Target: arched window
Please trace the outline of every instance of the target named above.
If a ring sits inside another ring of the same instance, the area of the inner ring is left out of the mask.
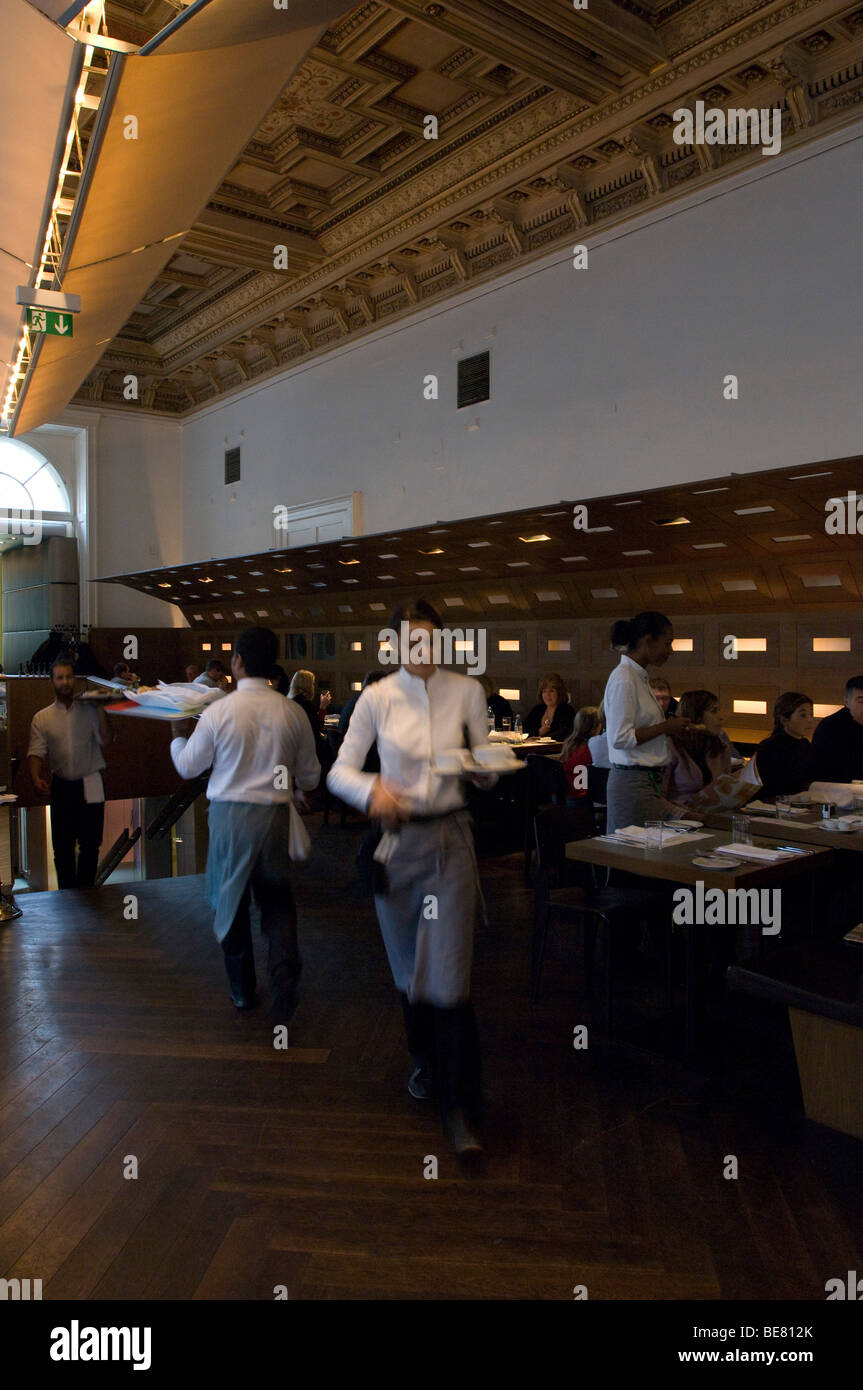
[[[0,512],[12,511],[30,513],[38,512],[59,519],[73,518],[68,493],[60,475],[53,465],[32,447],[19,440],[0,440]]]

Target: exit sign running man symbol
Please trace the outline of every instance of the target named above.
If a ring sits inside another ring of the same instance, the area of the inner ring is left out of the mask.
[[[71,314],[41,308],[29,307],[27,311],[27,318],[28,326],[35,332],[41,332],[49,335],[73,337],[73,318]]]

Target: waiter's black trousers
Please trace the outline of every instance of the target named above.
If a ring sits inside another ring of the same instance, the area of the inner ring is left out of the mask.
[[[256,978],[249,911],[252,893],[261,914],[261,929],[268,945],[268,978],[271,1007],[290,1013],[296,1002],[296,992],[302,968],[297,939],[297,915],[290,883],[286,880],[274,881],[257,872],[253,872],[229,930],[222,943],[232,996],[251,1002],[255,994]]]
[[[425,1002],[410,1003],[403,993],[402,1000],[408,1048],[417,1066],[437,1084],[441,1112],[444,1119],[453,1110],[464,1109],[470,1124],[482,1124],[482,1071],[479,1038],[473,1006],[469,1001],[455,1007],[440,1008]]]
[[[94,885],[104,825],[104,803],[85,803],[83,780],[66,781],[54,775],[52,779],[50,796],[52,841],[58,888],[89,888]],[[76,864],[76,843],[78,848],[77,869]]]

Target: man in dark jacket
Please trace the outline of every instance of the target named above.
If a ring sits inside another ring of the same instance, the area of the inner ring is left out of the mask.
[[[820,721],[812,738],[817,780],[847,783],[853,780],[863,779],[863,675],[851,677],[846,686],[844,708]]]

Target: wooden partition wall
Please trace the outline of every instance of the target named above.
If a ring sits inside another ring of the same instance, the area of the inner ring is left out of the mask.
[[[744,742],[758,742],[772,731],[772,705],[782,691],[799,690],[810,695],[822,716],[842,704],[846,679],[863,671],[863,613],[817,610],[782,617],[772,614],[679,615],[673,618],[676,643],[689,649],[676,651],[662,671],[677,696],[686,689],[705,688],[717,693],[730,735]],[[573,704],[598,703],[617,658],[608,641],[616,612],[603,619],[546,621],[521,617],[485,625],[487,673],[522,715],[536,702],[538,681],[544,672],[557,671],[567,683]],[[378,625],[340,628],[278,628],[282,664],[289,674],[300,667],[314,671],[320,688],[331,688],[335,703],[343,703],[366,671],[377,668],[378,633],[389,621],[384,613]],[[184,632],[192,659],[200,661],[230,645],[236,633],[221,629],[207,634]],[[289,637],[305,638],[306,656],[292,659],[287,655]],[[737,658],[723,655],[732,649],[727,638],[736,638]],[[334,656],[317,658],[312,652],[330,648]],[[451,615],[444,620],[456,627],[457,619]]]

